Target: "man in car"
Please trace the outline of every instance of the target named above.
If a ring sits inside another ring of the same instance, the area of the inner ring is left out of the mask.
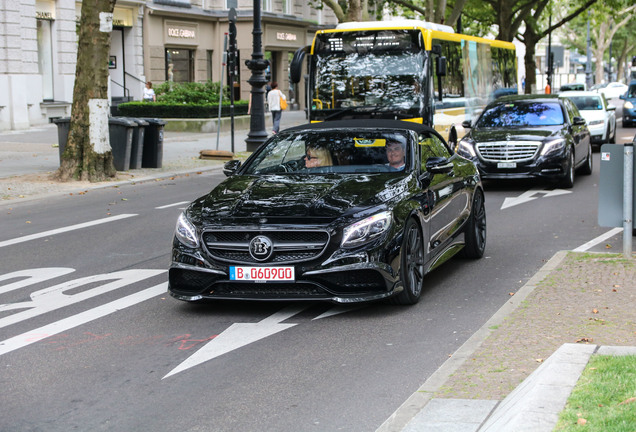
[[[398,141],[389,141],[386,145],[386,152],[388,161],[388,165],[392,170],[399,171],[404,169],[405,163],[405,148],[404,144]]]

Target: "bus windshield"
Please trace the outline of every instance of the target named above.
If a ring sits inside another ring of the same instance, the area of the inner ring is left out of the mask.
[[[419,47],[418,34],[399,30],[372,32],[358,32],[354,35],[327,33],[317,39],[316,51],[314,55],[314,81],[312,99],[312,110],[334,112],[340,111],[371,110],[378,112],[384,109],[394,112],[398,110],[413,115],[419,112],[422,102],[421,86],[424,81],[425,69],[425,53]]]

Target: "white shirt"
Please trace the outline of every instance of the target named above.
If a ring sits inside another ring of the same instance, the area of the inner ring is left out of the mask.
[[[154,89],[145,87],[144,90],[143,100],[154,100],[154,98],[155,94]]]
[[[286,99],[285,95],[278,89],[272,89],[267,95],[267,101],[270,111],[281,111],[280,102],[280,98]]]

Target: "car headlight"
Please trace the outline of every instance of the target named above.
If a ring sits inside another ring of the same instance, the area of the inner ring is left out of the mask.
[[[631,109],[635,108],[634,107],[634,106],[630,101],[626,101],[624,104],[624,108]]]
[[[476,157],[476,155],[474,147],[474,142],[470,140],[466,139],[462,139],[458,144],[457,153],[465,157]]]
[[[540,155],[544,155],[552,152],[556,152],[561,150],[565,148],[565,140],[566,139],[560,138],[544,143],[543,148]]]
[[[602,124],[605,122],[602,120],[593,120],[588,123],[588,125],[592,126],[593,125],[597,125]]]
[[[183,212],[179,217],[177,222],[175,231],[175,235],[180,242],[187,246],[191,248],[195,248],[199,246],[199,244],[196,233],[196,229],[192,223],[188,219]]]
[[[387,231],[390,226],[392,219],[391,213],[387,211],[379,213],[350,225],[344,229],[341,247],[355,247],[377,238],[382,234]]]

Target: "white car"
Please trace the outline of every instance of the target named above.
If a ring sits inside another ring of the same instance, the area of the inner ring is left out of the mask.
[[[615,143],[616,135],[616,118],[615,113],[616,107],[608,103],[604,95],[593,91],[569,91],[558,94],[560,98],[569,98],[577,107],[581,116],[585,119],[591,135],[591,140],[592,144],[599,145],[603,143]]]
[[[622,83],[618,82],[612,82],[603,87],[598,89],[597,92],[602,93],[606,99],[610,100],[611,99],[618,98],[626,92],[628,88],[628,86]]]

